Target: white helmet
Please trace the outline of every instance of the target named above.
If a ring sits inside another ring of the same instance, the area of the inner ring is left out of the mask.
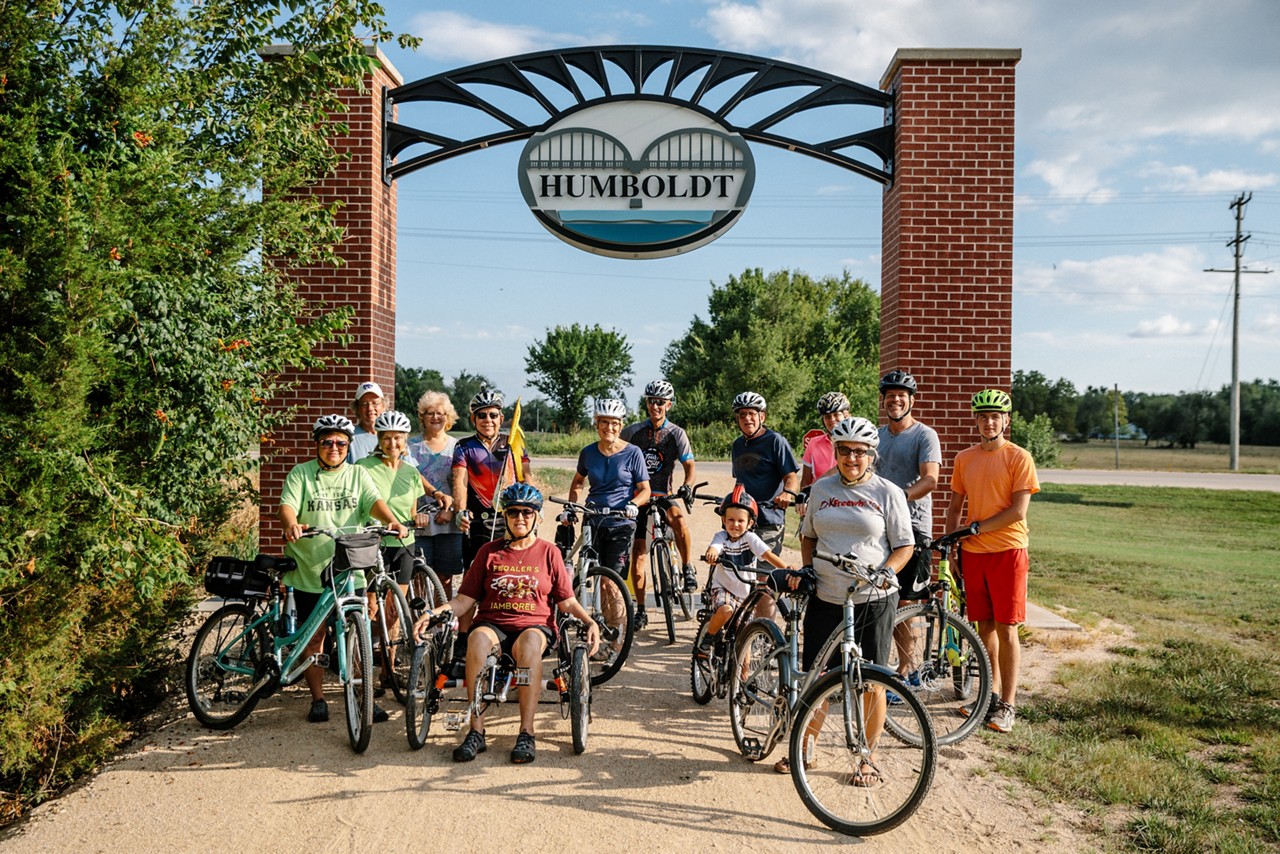
[[[610,418],[625,419],[627,412],[625,404],[621,400],[609,398],[602,398],[596,400],[594,408],[594,418],[606,417]]]
[[[671,383],[665,380],[655,380],[647,385],[644,390],[643,397],[651,399],[654,398],[670,401],[674,401],[674,389]]]
[[[831,441],[833,445],[843,442],[856,442],[865,444],[874,450],[878,448],[879,440],[878,430],[874,424],[865,418],[857,417],[850,417],[839,422],[831,429]]]
[[[750,391],[746,391],[737,395],[734,399],[732,408],[735,413],[742,409],[754,409],[762,412],[767,410],[767,404],[765,398],[760,394]]]
[[[350,420],[339,414],[321,415],[313,425],[313,439],[318,441],[321,436],[329,433],[340,432],[351,438],[354,434],[355,428]]]
[[[470,402],[469,410],[472,415],[479,410],[496,407],[500,409],[503,405],[503,395],[498,391],[489,389],[485,387],[474,395]]]
[[[408,417],[396,410],[390,410],[378,416],[374,425],[375,432],[400,432],[407,433],[411,432],[412,427]]]

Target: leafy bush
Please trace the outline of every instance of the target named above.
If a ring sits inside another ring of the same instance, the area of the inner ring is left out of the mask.
[[[1058,465],[1060,448],[1050,417],[1042,412],[1029,422],[1025,420],[1015,411],[1011,417],[1011,440],[1031,453],[1038,468],[1053,468]]]

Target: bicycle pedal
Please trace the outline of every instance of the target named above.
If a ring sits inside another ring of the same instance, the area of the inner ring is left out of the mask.
[[[464,713],[446,713],[444,722],[446,730],[450,732],[455,732],[460,730],[464,724],[468,723],[468,715]]]
[[[751,761],[758,761],[763,758],[764,754],[762,743],[756,738],[752,737],[748,737],[743,739],[740,745],[740,750],[747,759]]]
[[[314,665],[328,670],[331,666],[331,656],[325,653],[320,653],[314,656]]]

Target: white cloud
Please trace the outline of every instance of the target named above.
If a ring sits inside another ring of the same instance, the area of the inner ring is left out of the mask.
[[[1187,165],[1168,166],[1159,162],[1154,162],[1138,172],[1139,177],[1154,179],[1156,188],[1165,190],[1203,192],[1208,193],[1218,192],[1227,193],[1271,187],[1280,182],[1280,173],[1252,173],[1242,170],[1212,169],[1202,173],[1193,166]]]
[[[1113,256],[1090,260],[1065,259],[1051,265],[1035,264],[1020,265],[1015,269],[1014,286],[1015,296],[1048,298],[1059,304],[1098,304],[1110,311],[1124,305],[1139,305],[1176,300],[1181,302],[1207,298],[1217,299],[1220,294],[1216,281],[1204,273],[1204,256],[1198,249],[1187,247],[1170,247],[1157,252]]]
[[[1256,318],[1251,325],[1256,332],[1269,333],[1280,332],[1280,313],[1270,312]]]
[[[1130,337],[1142,338],[1188,337],[1211,333],[1216,329],[1216,321],[1211,321],[1204,325],[1198,326],[1188,321],[1180,320],[1169,313],[1156,318],[1139,322],[1136,329],[1129,333]]]
[[[409,29],[424,40],[420,51],[431,57],[444,61],[477,62],[501,57],[518,55],[561,46],[589,43],[589,39],[581,35],[551,32],[534,26],[493,23],[455,12],[441,11],[423,13],[412,19]]]

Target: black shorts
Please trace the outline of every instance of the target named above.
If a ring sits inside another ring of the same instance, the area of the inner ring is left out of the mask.
[[[898,597],[892,592],[888,597],[863,604],[854,605],[855,637],[865,658],[882,665],[888,665]],[[809,600],[804,617],[803,631],[802,668],[806,671],[812,669],[815,659],[828,638],[842,623],[844,616],[843,606],[820,601],[816,597]],[[827,664],[838,664],[838,660]]]
[[[513,648],[519,636],[530,629],[541,631],[545,635],[547,643],[543,653],[543,659],[554,654],[557,648],[555,632],[549,627],[542,625],[529,627],[516,633],[511,633],[490,623],[484,622],[477,622],[472,624],[471,631],[480,626],[485,626],[497,635],[502,653],[514,661]]]
[[[404,546],[383,546],[382,551],[383,562],[388,574],[394,577],[399,585],[404,586],[409,584],[412,578],[413,568],[413,548]]]
[[[615,571],[624,580],[628,577],[633,538],[636,530],[636,522],[629,520],[621,523],[615,519],[609,519],[610,524],[587,522],[592,525],[592,544],[598,563]]]
[[[645,531],[648,520],[648,515],[655,507],[661,510],[664,514],[676,505],[675,500],[665,495],[655,495],[650,503],[647,503],[639,508],[639,513],[636,519],[636,530],[641,532]]]

